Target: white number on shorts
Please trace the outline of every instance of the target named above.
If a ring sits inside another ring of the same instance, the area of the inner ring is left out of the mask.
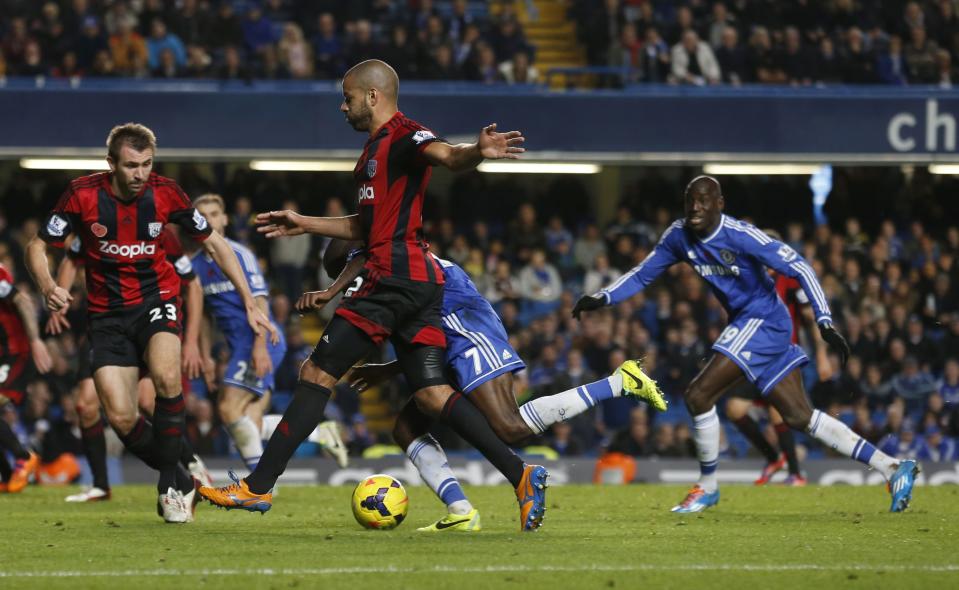
[[[475,347],[468,350],[464,353],[464,356],[472,359],[475,372],[476,375],[480,375],[482,370],[480,358],[478,349]]]
[[[719,339],[719,343],[725,345],[730,343],[736,338],[740,331],[737,327],[729,326],[724,330]]]
[[[233,380],[239,381],[243,381],[247,372],[248,365],[246,361],[237,361],[238,370],[233,376]]]
[[[165,309],[166,313],[166,318],[172,321],[176,321],[176,305],[167,303],[162,307],[153,308],[149,310],[151,323],[163,319]]]
[[[4,365],[0,365],[0,383],[4,383],[9,376],[10,364],[6,364]]]
[[[361,287],[363,283],[363,277],[357,276],[354,280],[352,286],[345,291],[344,296],[346,298],[348,298],[355,294]]]

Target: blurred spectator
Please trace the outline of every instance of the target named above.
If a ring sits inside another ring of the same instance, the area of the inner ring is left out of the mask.
[[[787,77],[783,67],[782,55],[773,46],[768,30],[764,27],[755,27],[751,36],[748,56],[751,74],[751,80],[765,84],[781,84],[787,81]]]
[[[215,16],[211,21],[207,35],[207,40],[213,48],[218,49],[241,46],[244,42],[244,30],[239,18],[234,12],[233,5],[230,1],[221,1]]]
[[[223,52],[223,61],[218,69],[217,78],[224,80],[247,80],[252,77],[252,73],[243,62],[240,51],[237,47],[232,45],[225,48]]]
[[[312,76],[314,71],[312,51],[309,45],[305,40],[301,27],[293,23],[287,23],[283,28],[283,35],[279,43],[278,52],[279,62],[293,78],[308,78]],[[265,52],[268,48],[264,47],[261,53]]]
[[[652,453],[653,446],[649,438],[649,424],[646,410],[641,407],[636,407],[629,413],[629,426],[615,434],[607,449],[608,452],[617,452],[637,457],[645,457]]]
[[[571,426],[565,422],[560,422],[553,425],[551,429],[551,435],[549,439],[549,446],[558,453],[561,457],[577,456],[582,455],[586,449],[581,441],[575,435]]]
[[[168,47],[162,50],[160,57],[158,66],[151,71],[154,78],[176,78],[180,76],[180,71],[173,50]]]
[[[16,71],[17,75],[34,77],[37,76],[45,76],[48,72],[48,67],[43,57],[39,43],[35,41],[29,41],[26,46],[23,62]]]
[[[503,63],[499,66],[500,77],[509,84],[535,84],[539,82],[539,74],[537,69],[529,63],[529,55],[523,50],[515,52],[511,60]]]
[[[683,33],[681,41],[673,46],[671,53],[672,75],[677,82],[699,86],[719,83],[721,78],[721,71],[712,50],[707,43],[701,41],[694,30],[690,29]]]
[[[145,41],[134,29],[134,24],[129,19],[123,18],[117,24],[117,32],[111,36],[109,41],[114,69],[123,75],[130,76],[140,76],[145,74],[148,61],[148,53]]]
[[[534,319],[552,311],[559,306],[562,287],[559,274],[555,267],[547,262],[544,251],[536,248],[532,253],[529,264],[524,267],[519,274],[519,293],[527,302],[525,313],[527,318]]]
[[[646,30],[644,38],[644,57],[642,74],[640,77],[643,81],[655,83],[663,83],[667,81],[671,70],[671,52],[669,46],[662,40],[657,29],[651,27]]]
[[[739,44],[739,32],[733,27],[729,26],[723,30],[720,42],[715,53],[718,64],[722,73],[723,81],[730,84],[739,85],[751,79],[751,74],[748,68],[746,52]]]
[[[905,45],[904,56],[910,81],[917,84],[933,84],[937,82],[937,76],[936,55],[938,48],[935,42],[928,39],[925,28],[916,26],[909,31],[910,41]]]
[[[902,40],[897,34],[890,37],[888,47],[885,52],[878,57],[877,70],[877,75],[880,80],[886,84],[899,85],[903,85],[908,84],[906,74],[907,68],[902,50]]]
[[[263,13],[261,6],[255,2],[248,5],[245,17],[242,21],[241,26],[246,49],[254,54],[259,54],[263,48],[275,42],[273,24]],[[286,37],[286,31],[284,31],[284,40]]]
[[[853,27],[848,30],[846,44],[842,53],[840,63],[841,78],[844,83],[857,84],[866,84],[875,82],[874,68],[875,64],[875,57],[865,49],[863,34],[860,29]]]
[[[720,46],[726,46],[725,38],[729,29],[736,32],[736,17],[729,12],[725,3],[721,1],[718,1],[713,4],[711,14],[707,22],[705,39],[717,52]]]
[[[337,31],[337,27],[334,15],[328,12],[323,12],[318,19],[318,30],[312,40],[314,53],[316,60],[316,70],[318,77],[329,79],[340,75],[344,68],[342,61],[343,53],[343,44]],[[388,62],[395,66],[393,61]]]
[[[392,28],[389,42],[383,50],[383,59],[393,67],[401,78],[408,77],[418,77],[418,52],[416,46],[410,41],[408,29],[401,23]]]
[[[532,57],[533,49],[526,39],[524,34],[518,22],[512,18],[502,18],[497,26],[489,36],[489,41],[494,51],[498,62],[510,61],[517,52],[525,52]],[[618,31],[619,27],[615,29]]]
[[[109,50],[109,46],[106,39],[102,34],[100,28],[97,18],[93,16],[87,16],[83,21],[81,35],[74,41],[74,50],[76,54],[78,65],[81,69],[88,69],[92,66],[96,56],[99,52]]]
[[[309,234],[300,234],[302,235],[272,241],[270,252],[271,264],[279,280],[279,286],[283,293],[292,301],[297,301],[302,293],[303,271],[310,254],[311,238]],[[283,203],[282,209],[298,211],[299,207],[297,202],[288,200]]]
[[[185,66],[187,59],[186,49],[181,40],[175,34],[168,32],[166,24],[159,17],[152,20],[150,37],[146,41],[148,52],[148,65],[151,70],[157,70],[161,65],[161,56],[163,52],[168,50],[172,56],[174,69]],[[169,72],[169,64],[163,64],[163,72]],[[173,77],[165,74],[162,77]]]

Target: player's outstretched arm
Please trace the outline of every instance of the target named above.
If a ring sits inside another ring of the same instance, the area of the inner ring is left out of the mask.
[[[30,344],[32,357],[38,371],[42,374],[49,372],[52,367],[52,360],[48,350],[40,335],[36,308],[30,296],[22,292],[17,292],[13,298],[13,302],[20,316]]]
[[[485,159],[518,159],[525,150],[521,145],[526,141],[520,131],[498,132],[496,122],[482,129],[476,143],[451,145],[440,141],[435,141],[424,148],[423,155],[432,165],[443,166],[453,171],[459,171],[468,170],[476,167]]]
[[[58,266],[56,280],[56,284],[69,292],[75,280],[77,272],[77,266],[73,259],[69,256],[64,256]],[[65,330],[70,329],[71,325],[66,316],[67,307],[59,311],[50,313],[45,329],[46,333],[52,335],[59,335]]]
[[[275,326],[257,307],[247,282],[246,276],[242,269],[233,249],[219,233],[214,231],[203,243],[204,250],[211,256],[233,285],[244,303],[249,323],[255,334],[260,334],[262,330],[266,330],[271,336],[271,341],[275,344],[279,342],[279,336]]]
[[[36,236],[26,245],[25,262],[28,270],[43,298],[48,309],[52,312],[58,312],[67,308],[73,299],[68,290],[61,287],[54,281],[49,269],[47,255],[47,245],[45,241]]]
[[[268,238],[289,237],[309,233],[334,238],[349,240],[356,240],[364,238],[363,230],[357,214],[343,217],[319,217],[305,216],[289,210],[261,213],[257,215],[255,221],[258,226],[257,230]]]
[[[202,374],[203,364],[199,344],[199,336],[203,313],[203,294],[199,279],[195,276],[187,282],[186,292],[187,323],[185,329],[182,351],[182,371],[191,379],[197,378]]]
[[[325,290],[303,293],[295,305],[295,309],[301,313],[313,310],[320,310],[326,305],[339,293],[345,290],[347,286],[354,282],[363,269],[366,259],[365,255],[357,255],[352,258],[343,269],[334,282]]]
[[[254,336],[251,360],[254,373],[258,378],[262,378],[273,370],[272,360],[269,354],[267,346],[265,333],[261,333]],[[267,317],[269,317],[269,304],[266,296],[256,296],[254,300],[260,312]]]

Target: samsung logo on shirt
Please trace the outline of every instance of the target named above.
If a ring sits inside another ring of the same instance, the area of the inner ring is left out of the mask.
[[[714,276],[740,276],[740,269],[736,266],[727,267],[720,265],[693,265],[697,273],[703,277]]]
[[[207,284],[203,288],[204,295],[213,295],[235,291],[235,286],[228,280],[220,281]]]

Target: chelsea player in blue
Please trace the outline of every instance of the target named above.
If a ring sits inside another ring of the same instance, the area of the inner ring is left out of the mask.
[[[628,360],[612,376],[556,394],[537,398],[518,408],[513,390],[513,374],[526,366],[509,342],[504,326],[490,304],[480,294],[466,272],[454,263],[436,257],[444,276],[444,290],[442,312],[446,342],[446,370],[452,385],[480,410],[498,437],[507,444],[517,445],[535,435],[541,434],[553,424],[571,418],[612,397],[632,395],[647,402],[659,411],[666,410],[665,401],[655,382],[643,373],[637,361]],[[425,532],[479,531],[481,527],[479,512],[470,504],[450,467],[442,447],[429,433],[432,420],[410,401],[402,410],[396,421],[393,433],[395,442],[402,447],[424,481],[447,507],[448,514],[437,522],[417,530]],[[301,311],[322,307],[334,295],[354,281],[366,258],[362,243],[333,240],[324,254],[324,265],[329,275],[338,277],[333,285],[324,291],[305,293],[296,306]],[[400,374],[399,363],[367,364],[353,369],[349,377],[354,387],[360,390]]]
[[[688,183],[684,197],[685,219],[672,223],[643,262],[612,284],[593,295],[582,296],[573,309],[573,315],[622,302],[639,292],[670,266],[681,261],[690,264],[708,284],[728,314],[729,324],[712,346],[715,353],[685,391],[685,401],[694,421],[694,436],[701,468],[700,480],[672,511],[681,513],[698,512],[718,503],[719,495],[716,474],[720,441],[720,425],[714,404],[729,387],[744,378],[756,385],[793,429],[803,430],[829,447],[879,471],[887,478],[892,499],[890,511],[900,512],[908,506],[919,467],[914,460],[899,461],[883,453],[833,417],[809,406],[799,368],[809,361],[801,349],[791,342],[792,325],[787,309],[778,296],[765,266],[798,280],[814,308],[821,336],[846,361],[850,353],[847,342],[834,328],[827,300],[811,266],[792,248],[760,231],[755,226],[723,214],[724,200],[718,180],[702,175]]]
[[[244,307],[234,288],[214,261],[200,250],[192,258],[193,269],[201,283],[207,310],[211,313],[230,347],[231,355],[217,398],[217,410],[246,465],[250,470],[254,469],[263,451],[261,432],[263,413],[269,406],[269,395],[274,383],[273,370],[282,362],[286,349],[283,331],[278,329],[281,339],[275,344],[269,342],[264,334],[255,335],[246,323]],[[241,264],[257,306],[276,325],[267,301],[269,293],[255,256],[247,247],[227,239]],[[197,198],[193,204],[214,230],[222,234],[228,221],[224,201],[219,195],[208,194]]]

